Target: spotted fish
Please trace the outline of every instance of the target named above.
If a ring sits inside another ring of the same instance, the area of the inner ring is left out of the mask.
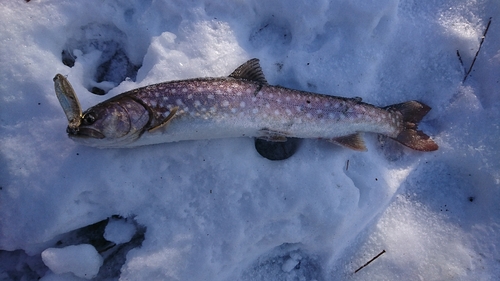
[[[295,90],[268,84],[257,59],[251,59],[239,67],[227,77],[215,78],[200,78],[160,83],[132,90],[113,97],[82,112],[76,95],[65,77],[59,74],[54,78],[56,93],[67,116],[69,124],[67,130],[68,136],[75,141],[85,145],[102,148],[119,148],[178,141],[236,137],[253,137],[274,142],[283,142],[290,138],[316,138],[325,139],[349,148],[361,151],[367,150],[360,133],[369,132],[387,136],[410,148],[421,151],[433,151],[438,149],[438,145],[428,136],[417,129],[418,122],[428,113],[430,107],[415,100],[385,107],[378,107],[362,102],[360,98],[344,98]]]

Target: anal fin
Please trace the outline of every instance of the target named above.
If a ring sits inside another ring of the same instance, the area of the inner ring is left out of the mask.
[[[335,138],[330,140],[332,142],[351,149],[358,151],[366,151],[367,149],[360,133],[356,133],[349,135]]]

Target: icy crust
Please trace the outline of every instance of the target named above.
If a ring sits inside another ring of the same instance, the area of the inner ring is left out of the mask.
[[[72,280],[79,271],[93,276],[101,256],[110,267],[102,266],[96,278],[131,280],[390,280],[492,279],[499,275],[500,213],[498,205],[500,179],[498,78],[500,73],[498,22],[494,17],[471,75],[463,85],[464,71],[473,60],[488,18],[500,14],[498,1],[442,1],[438,3],[407,1],[320,1],[313,5],[308,1],[161,1],[125,3],[121,1],[1,1],[0,102],[0,278],[10,279]],[[303,90],[355,98],[380,106],[419,99],[433,108],[419,126],[437,141],[441,149],[431,154],[416,153],[373,135],[366,136],[368,153],[353,152],[316,140],[304,141],[294,156],[283,162],[271,162],[257,155],[251,139],[202,140],[121,150],[99,150],[77,145],[65,136],[67,121],[55,95],[52,80],[56,73],[67,75],[85,109],[109,97],[134,88],[168,80],[226,75],[251,57],[259,57],[268,83]],[[111,223],[99,248],[98,253],[70,247],[93,233],[88,229],[73,241],[73,231],[114,216],[134,219],[134,227],[142,230],[138,239],[127,222]],[[59,258],[67,254],[80,264],[85,255],[91,263],[88,267],[68,266],[71,272],[56,274],[71,258],[43,262],[41,253],[53,253],[61,240],[65,243]],[[387,252],[360,271],[354,272],[383,250]],[[103,97],[90,93],[95,86],[108,93]]]

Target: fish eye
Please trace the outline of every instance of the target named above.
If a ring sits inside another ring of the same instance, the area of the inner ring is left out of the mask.
[[[88,112],[90,113],[86,113],[83,117],[83,123],[86,125],[90,125],[94,123],[96,118],[95,117],[93,112]]]

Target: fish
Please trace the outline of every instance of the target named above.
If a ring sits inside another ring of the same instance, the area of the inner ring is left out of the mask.
[[[68,120],[67,135],[74,141],[80,144],[100,148],[120,148],[190,140],[242,137],[251,137],[271,142],[286,142],[288,138],[304,138],[323,139],[357,151],[367,151],[366,146],[362,137],[362,133],[373,133],[386,136],[414,150],[421,151],[435,151],[439,146],[426,134],[418,129],[418,124],[431,109],[427,104],[414,100],[382,107],[363,102],[361,98],[348,98],[302,91],[271,85],[267,82],[258,59],[254,58],[247,61],[226,77],[208,78],[197,78],[165,82],[134,89],[110,98],[82,112],[78,99],[69,82],[63,75],[57,74],[54,78],[55,91]]]

